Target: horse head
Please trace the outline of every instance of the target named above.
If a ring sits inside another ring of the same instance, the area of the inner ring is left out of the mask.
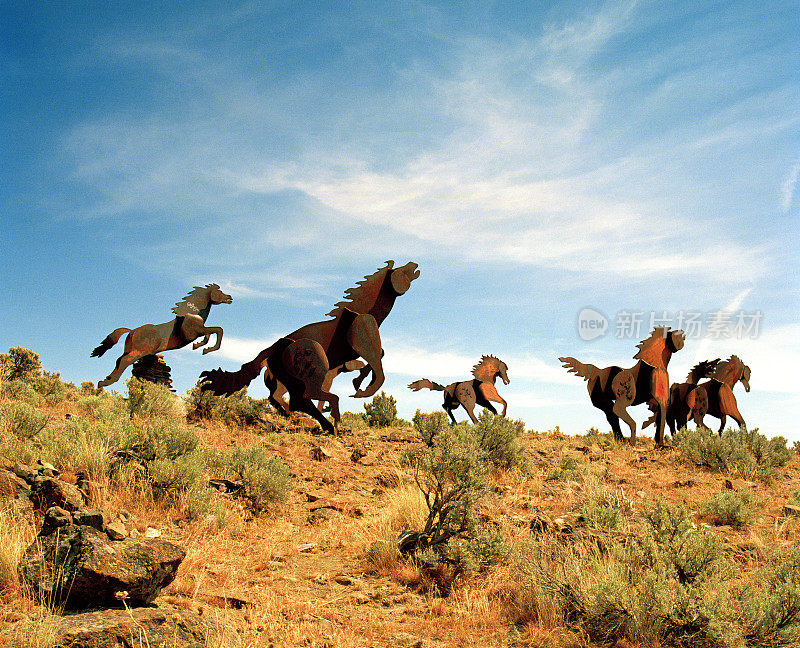
[[[210,290],[208,296],[210,304],[219,304],[223,303],[228,304],[232,303],[232,297],[228,294],[222,292],[217,284],[209,284]]]
[[[411,282],[420,276],[420,272],[416,263],[412,262],[408,263],[391,271],[391,283],[393,288],[398,295],[404,294],[410,287]]]
[[[667,345],[671,352],[674,353],[682,349],[684,345],[685,341],[685,335],[684,331],[680,330],[673,330],[668,333],[667,338]]]
[[[500,361],[495,375],[500,377],[505,385],[508,385],[510,381],[507,375],[507,366],[505,362]]]
[[[744,364],[743,369],[742,377],[740,379],[747,393],[749,393],[750,389],[749,381],[750,377],[750,370],[749,366],[745,365]]]

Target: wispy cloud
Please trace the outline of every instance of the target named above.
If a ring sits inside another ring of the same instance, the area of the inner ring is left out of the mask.
[[[800,175],[800,162],[792,166],[784,181],[781,186],[781,203],[784,213],[788,212],[791,208],[798,179],[798,175]]]

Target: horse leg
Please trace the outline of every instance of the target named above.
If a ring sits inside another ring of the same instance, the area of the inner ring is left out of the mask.
[[[354,320],[347,332],[347,341],[351,348],[366,361],[368,366],[373,371],[373,379],[365,389],[357,389],[353,397],[369,397],[376,393],[385,380],[381,359],[383,354],[381,346],[381,342],[377,323],[374,317],[368,314],[359,314]],[[366,367],[361,371],[363,372],[368,368]]]
[[[718,432],[718,436],[722,436],[724,429],[726,421],[726,415],[727,414],[723,413],[720,415],[721,423]]]
[[[635,399],[636,393],[635,381],[632,372],[625,370],[616,375],[612,381],[611,387],[615,398],[612,408],[613,413],[629,425],[631,433],[630,442],[635,445],[636,437],[636,423],[627,412],[626,408],[632,404]],[[660,422],[663,426],[663,415]]]
[[[268,400],[275,408],[278,413],[286,417],[289,417],[290,412],[288,403],[284,400],[283,395],[287,393],[286,387],[276,379],[268,369],[264,373],[264,382],[269,392]]]
[[[314,404],[311,399],[321,400],[330,403],[333,418],[337,425],[340,417],[338,403],[338,397],[323,390],[322,387],[329,370],[327,357],[323,348],[318,342],[308,339],[301,339],[290,344],[282,353],[280,370],[286,373],[286,380],[281,380],[282,376],[276,375],[276,379],[285,384],[289,391],[291,410],[300,410],[312,416],[326,432],[334,432],[335,429]],[[269,366],[274,373],[279,367]]]
[[[720,403],[720,407],[723,417],[727,414],[736,420],[741,430],[745,426],[743,418],[738,410],[736,399],[732,390],[726,385],[719,391]]]
[[[506,417],[507,403],[499,394],[493,384],[489,383],[482,383],[479,388],[485,402],[480,403],[496,414],[495,408],[488,403],[492,401],[503,405],[503,410],[501,416]]]
[[[623,441],[623,437],[620,426],[619,422],[619,418],[614,414],[612,410],[606,410],[605,414],[608,421],[611,426],[614,438],[618,441]]]
[[[192,349],[195,350],[209,342],[210,334],[206,333],[202,340],[196,342],[192,345]]]
[[[139,359],[151,354],[145,353],[140,353],[136,351],[132,351],[129,353],[125,353],[118,358],[115,368],[104,380],[99,381],[97,387],[101,389],[116,382],[121,376],[127,367]]]
[[[474,408],[476,404],[477,398],[471,382],[467,381],[458,384],[455,389],[454,394],[455,399],[463,406],[473,423],[477,425],[478,421],[474,414]]]

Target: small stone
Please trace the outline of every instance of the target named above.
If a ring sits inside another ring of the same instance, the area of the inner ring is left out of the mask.
[[[127,531],[124,525],[119,521],[115,521],[108,524],[105,530],[109,537],[113,540],[121,540],[125,539],[128,535]]]
[[[145,531],[145,538],[158,538],[161,536],[161,532],[158,530],[152,527],[147,527]]]
[[[330,458],[331,456],[330,452],[323,447],[319,445],[313,445],[310,452],[311,458],[317,461],[324,461]]]
[[[338,518],[342,514],[337,510],[330,507],[322,507],[312,511],[307,518],[308,523],[313,524],[317,524],[326,521]]]
[[[74,524],[90,526],[101,531],[103,530],[104,518],[102,510],[97,509],[93,510],[76,511],[73,515]]]
[[[674,487],[678,488],[683,487],[690,487],[694,486],[696,482],[692,479],[689,479],[685,480],[678,480],[674,482]]]
[[[785,504],[783,509],[784,515],[789,516],[800,516],[800,506],[793,505],[789,504]]]
[[[390,442],[394,442],[411,443],[419,441],[419,437],[414,433],[410,431],[404,430],[396,430],[389,433],[388,439]]]
[[[300,553],[310,553],[314,551],[317,547],[317,543],[308,543],[299,545],[297,548]]]
[[[36,472],[30,467],[26,465],[16,462],[13,467],[12,470],[13,473],[30,484],[32,484],[36,476]]]
[[[141,537],[141,533],[135,528],[133,528],[129,533],[129,537],[132,539],[137,539]]]
[[[318,584],[325,584],[329,581],[328,580],[327,576],[323,574],[318,574],[313,577],[312,581]]]
[[[755,484],[742,479],[725,479],[724,485],[725,489],[738,491],[745,490],[752,488]]]
[[[44,521],[42,529],[42,532],[46,534],[45,529],[50,530],[62,527],[68,526],[72,523],[72,519],[70,513],[61,507],[55,506],[51,506],[45,513]]]
[[[41,474],[48,477],[54,477],[60,474],[60,473],[52,464],[38,460],[36,465],[37,467],[37,471]]]
[[[352,585],[355,582],[354,579],[349,576],[345,575],[337,575],[334,579],[335,582],[341,585],[348,586]]]
[[[363,448],[357,447],[353,449],[351,456],[351,461],[355,463],[359,462],[362,458],[366,456],[366,452]]]
[[[117,515],[118,519],[124,523],[128,522],[131,516],[129,512],[125,509],[120,509],[117,513]]]
[[[381,473],[377,476],[377,480],[379,485],[385,488],[397,488],[400,484],[400,479],[397,474],[392,472],[386,473]]]

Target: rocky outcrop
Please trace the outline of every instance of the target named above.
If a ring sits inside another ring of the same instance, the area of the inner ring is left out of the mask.
[[[63,648],[105,648],[121,646],[148,646],[152,648],[187,648],[206,645],[206,634],[201,620],[195,615],[177,608],[135,608],[128,610],[107,610],[68,615],[61,620],[56,631],[54,645]]]
[[[187,552],[181,546],[165,540],[154,538],[111,540],[104,531],[85,524],[71,524],[68,513],[62,509],[49,509],[41,532],[24,554],[18,566],[19,577],[41,598],[53,603],[62,603],[69,608],[86,608],[118,606],[123,598],[132,605],[151,603],[164,587],[174,580],[177,569]]]

